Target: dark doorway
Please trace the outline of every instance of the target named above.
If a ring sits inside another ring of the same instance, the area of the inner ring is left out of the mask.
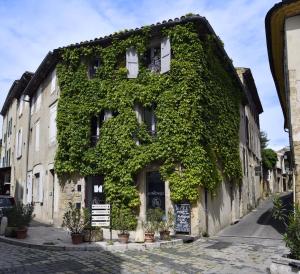
[[[147,196],[147,210],[151,208],[159,208],[165,211],[165,184],[161,177],[160,173],[157,171],[153,171],[155,172],[147,172],[146,175]]]
[[[92,204],[103,204],[105,203],[104,184],[104,177],[102,176],[90,176],[86,178],[86,197],[85,201],[86,207],[90,208]]]

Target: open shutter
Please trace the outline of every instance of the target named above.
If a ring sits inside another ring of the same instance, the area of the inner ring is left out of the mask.
[[[28,204],[32,203],[32,173],[30,172],[28,172],[27,177],[27,203],[30,203]]]
[[[57,105],[55,104],[50,107],[50,113],[49,136],[49,143],[51,144],[55,143],[56,139],[56,121]]]
[[[51,75],[51,87],[50,92],[51,94],[55,91],[56,87],[56,70],[54,70]]]
[[[17,153],[18,157],[21,157],[22,155],[22,127],[19,131],[18,136],[18,149]]]
[[[40,122],[38,122],[40,121],[36,122],[35,127],[35,151],[39,151],[40,143]]]
[[[138,55],[136,49],[132,48],[128,49],[127,48],[126,55],[126,67],[128,71],[127,77],[130,78],[137,78],[138,74],[139,67],[138,64]]]
[[[20,98],[19,103],[19,116],[21,116],[23,111],[24,97],[24,96],[23,94]]]
[[[167,38],[163,38],[161,44],[161,74],[164,73],[168,72],[170,69],[171,55],[171,51],[170,40],[167,36]]]
[[[38,196],[38,200],[41,204],[43,201],[43,175],[41,172],[39,178],[38,184],[39,182],[39,189],[38,187],[39,191]]]

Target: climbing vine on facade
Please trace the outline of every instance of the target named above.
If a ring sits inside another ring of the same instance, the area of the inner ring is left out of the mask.
[[[163,35],[170,38],[172,53],[170,72],[163,74],[150,72],[143,63],[139,61],[139,73],[137,79],[128,79],[126,66],[124,60],[128,48],[135,47],[141,61],[151,41],[151,29],[146,27],[142,33],[131,35],[125,39],[114,38],[111,44],[105,47],[98,45],[65,48],[61,50],[61,60],[57,66],[58,78],[61,92],[58,107],[57,123],[58,133],[58,149],[55,162],[55,168],[59,176],[78,174],[85,176],[103,174],[105,179],[104,183],[107,201],[133,210],[138,208],[140,202],[136,185],[137,174],[145,167],[155,162],[161,166],[160,171],[164,179],[169,181],[172,201],[188,200],[195,203],[199,194],[199,186],[204,187],[213,192],[223,178],[232,182],[238,182],[241,177],[241,167],[239,155],[239,106],[242,94],[236,77],[229,69],[229,62],[217,47],[218,39],[210,36],[200,39],[194,23],[188,23],[163,30]],[[151,135],[144,124],[137,121],[135,110],[136,103],[146,108],[155,105],[156,125],[156,135]],[[105,110],[110,110],[117,114],[101,124],[100,137],[95,147],[91,145],[91,118]],[[97,69],[94,77],[90,80],[87,73],[89,63],[92,57],[99,58],[100,65]]]

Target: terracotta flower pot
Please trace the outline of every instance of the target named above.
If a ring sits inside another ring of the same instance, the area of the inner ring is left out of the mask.
[[[16,238],[19,239],[25,239],[27,236],[27,227],[23,227],[21,228],[17,228],[16,231]]]
[[[83,235],[80,233],[72,233],[71,236],[73,245],[74,244],[79,244],[83,242]]]
[[[118,234],[118,239],[120,243],[124,243],[125,244],[129,242],[129,238],[130,234],[128,233],[122,233]]]
[[[155,233],[153,233],[145,232],[145,242],[147,243],[151,243],[155,241],[155,236],[154,238]]]
[[[170,240],[170,231],[160,231],[160,240]]]

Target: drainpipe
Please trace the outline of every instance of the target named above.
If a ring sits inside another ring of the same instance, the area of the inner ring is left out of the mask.
[[[28,116],[28,122],[27,139],[26,156],[26,163],[25,167],[26,179],[26,189],[27,191],[28,181],[28,171],[29,147],[29,140],[30,132],[31,114],[30,98],[27,94],[23,100],[24,102],[29,103]],[[28,191],[27,193],[26,198],[28,201],[27,194],[28,196]],[[32,190],[31,193],[32,191],[31,195],[33,196],[33,192]],[[33,197],[32,198],[31,196],[31,201],[33,201]],[[24,112],[25,110],[25,105],[24,107]]]
[[[205,193],[205,228],[206,234],[208,234],[208,230],[209,232],[208,227],[208,192],[206,188],[204,189]]]

